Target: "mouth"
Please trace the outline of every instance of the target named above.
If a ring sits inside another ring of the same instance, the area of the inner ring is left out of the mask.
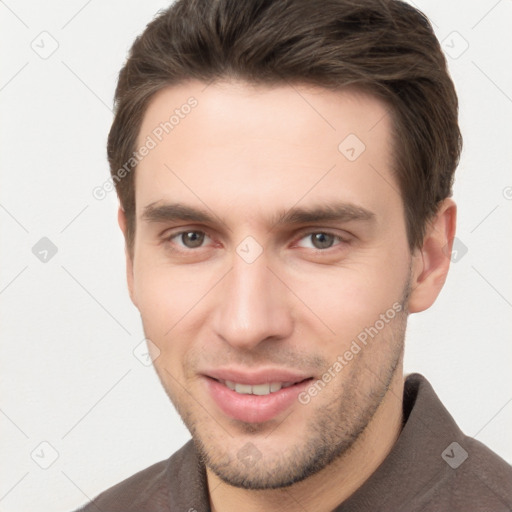
[[[240,394],[250,394],[260,396],[265,396],[295,385],[308,380],[312,380],[312,378],[308,378],[297,382],[276,382],[257,384],[252,385],[239,383],[233,381],[216,379],[215,380],[229,389]]]
[[[298,401],[298,395],[309,385],[313,378],[295,374],[270,372],[265,377],[265,373],[258,375],[239,374],[235,375],[230,374],[228,379],[224,371],[222,375],[204,375],[203,381],[206,387],[206,391],[221,414],[231,419],[247,423],[262,423],[276,418],[295,406]]]

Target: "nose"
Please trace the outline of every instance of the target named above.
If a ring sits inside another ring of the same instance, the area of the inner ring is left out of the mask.
[[[214,315],[213,326],[218,336],[234,348],[246,350],[253,349],[265,341],[282,339],[288,337],[293,329],[293,317],[290,308],[290,299],[287,295],[287,289],[276,276],[276,271],[267,266],[268,262],[264,254],[252,263],[248,263],[235,254],[231,271],[226,275],[221,284],[219,301]]]

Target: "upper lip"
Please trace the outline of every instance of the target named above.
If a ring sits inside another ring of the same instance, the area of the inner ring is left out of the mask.
[[[297,383],[312,377],[300,372],[287,369],[271,368],[265,368],[257,370],[246,370],[239,368],[218,368],[202,372],[206,376],[221,381],[230,381],[241,384],[254,385],[269,383],[284,383],[282,382]]]

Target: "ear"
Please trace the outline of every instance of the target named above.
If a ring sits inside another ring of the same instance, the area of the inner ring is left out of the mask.
[[[127,226],[126,215],[124,209],[119,205],[118,214],[118,223],[121,230],[125,239],[125,249],[126,267],[126,271],[127,283],[130,297],[134,305],[137,307],[134,291],[133,261],[128,248],[126,235],[127,231]]]
[[[456,205],[452,199],[446,198],[440,205],[434,219],[428,224],[422,246],[414,250],[412,265],[411,290],[408,307],[410,313],[416,313],[426,310],[433,304],[440,292],[445,282],[449,268],[452,249],[456,226]]]

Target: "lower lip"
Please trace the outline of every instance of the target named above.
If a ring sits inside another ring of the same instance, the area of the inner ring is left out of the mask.
[[[248,423],[260,423],[271,420],[291,406],[296,401],[298,396],[310,383],[311,379],[306,380],[275,392],[262,396],[250,394],[241,394],[234,391],[212,378],[206,377],[206,384],[209,392],[217,406],[228,416],[234,419]]]

